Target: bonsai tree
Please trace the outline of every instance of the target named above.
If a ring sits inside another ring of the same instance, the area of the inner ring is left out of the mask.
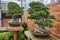
[[[40,29],[40,30],[44,31],[45,29],[45,27],[52,27],[53,25],[52,26],[52,21],[49,19],[54,19],[56,18],[52,15],[50,15],[50,12],[49,12],[47,7],[42,3],[38,2],[32,2],[29,4],[30,8],[28,9],[28,13],[31,14],[27,17],[30,19],[34,19],[35,21],[34,22],[39,25]]]
[[[7,16],[12,16],[13,19],[17,17],[19,15],[23,15],[23,8],[18,5],[17,3],[13,2],[9,2],[8,5],[8,11],[6,15]]]
[[[13,19],[11,23],[9,23],[10,25],[13,24],[12,26],[16,26],[20,24],[21,23],[15,23],[18,22],[18,19],[17,19],[19,15],[23,15],[23,8],[18,5],[17,3],[13,2],[9,2],[8,5],[8,11],[6,15],[7,16],[12,16]]]

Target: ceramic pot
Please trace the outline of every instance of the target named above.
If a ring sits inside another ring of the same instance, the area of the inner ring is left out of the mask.
[[[11,22],[9,22],[9,26],[13,27],[17,27],[20,26],[19,17],[18,19],[15,15],[14,18],[13,16]]]

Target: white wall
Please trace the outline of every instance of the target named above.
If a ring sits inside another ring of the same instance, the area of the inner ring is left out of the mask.
[[[0,28],[1,26],[1,0],[0,1]]]
[[[1,23],[1,8],[0,11],[0,28],[2,24]]]

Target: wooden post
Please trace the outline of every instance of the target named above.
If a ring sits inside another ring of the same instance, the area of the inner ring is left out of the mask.
[[[14,40],[17,40],[17,31],[14,31]]]

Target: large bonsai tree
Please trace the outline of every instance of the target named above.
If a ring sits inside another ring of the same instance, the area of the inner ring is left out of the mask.
[[[17,3],[13,2],[9,2],[8,5],[8,11],[6,15],[8,16],[12,16],[12,17],[20,15],[23,15],[23,8],[18,5]]]
[[[34,19],[36,24],[40,25],[39,26],[43,28],[46,27],[52,27],[52,21],[50,19],[56,18],[52,15],[51,16],[49,11],[48,13],[48,9],[43,3],[37,2],[32,2],[29,4],[30,8],[29,7],[28,11],[30,15],[27,17],[30,19]]]

